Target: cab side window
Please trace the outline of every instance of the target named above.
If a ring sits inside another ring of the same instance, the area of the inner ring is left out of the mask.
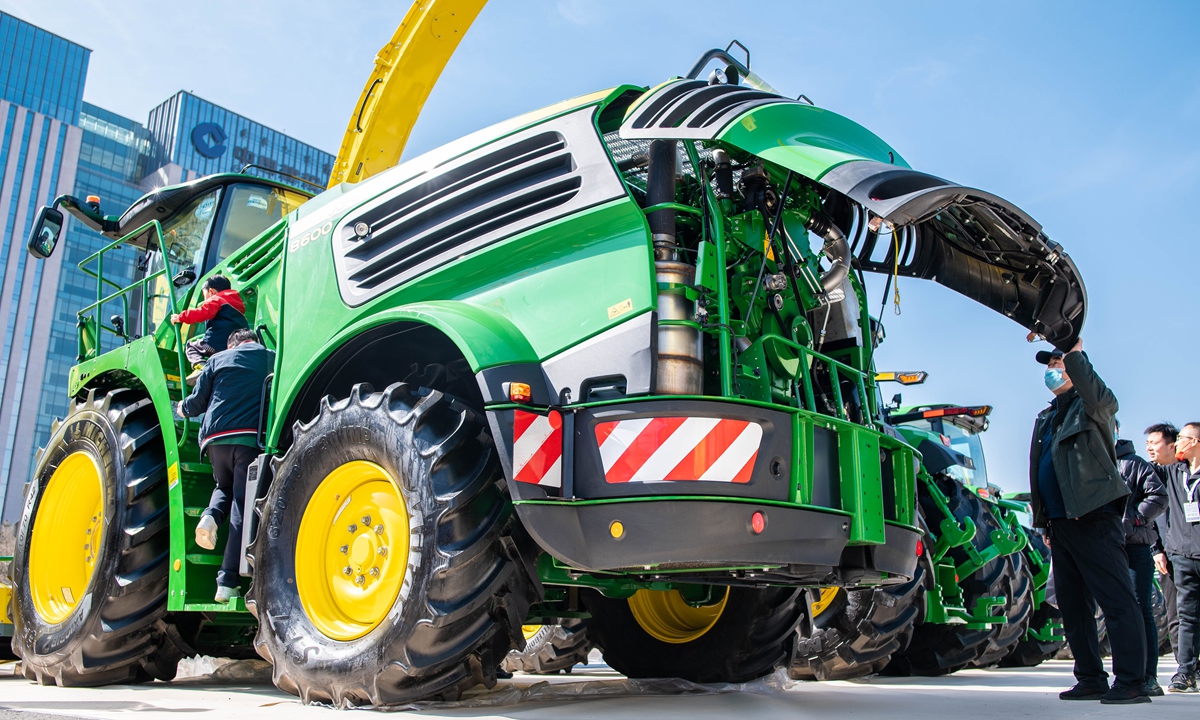
[[[219,242],[213,264],[223,261],[301,204],[306,198],[297,193],[260,185],[240,184],[228,187],[222,226],[218,233]]]

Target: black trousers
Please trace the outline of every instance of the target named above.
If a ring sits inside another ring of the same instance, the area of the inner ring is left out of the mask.
[[[1200,649],[1200,560],[1186,557],[1173,555],[1170,559],[1173,566],[1179,621],[1179,640],[1176,653],[1179,673],[1184,673],[1196,677],[1198,668],[1197,660]]]
[[[243,506],[248,468],[260,452],[257,448],[238,445],[211,445],[206,450],[213,467],[215,487],[210,499],[209,505],[203,514],[212,516],[219,526],[229,519],[229,529],[222,562],[217,575],[217,586],[237,588],[240,584],[240,557],[243,521]]]
[[[1107,675],[1100,655],[1096,619],[1096,604],[1103,610],[1111,644],[1114,685],[1132,689],[1142,687],[1145,675],[1146,635],[1141,613],[1135,597],[1125,552],[1123,526],[1119,515],[1109,512],[1094,512],[1077,519],[1058,519],[1050,521],[1051,547],[1056,594],[1063,621],[1065,636],[1075,659],[1074,674],[1079,682],[1095,687],[1107,686]]]
[[[1173,567],[1168,557],[1167,566],[1169,571],[1166,575],[1158,574],[1159,585],[1163,596],[1168,623],[1168,631],[1170,638],[1172,652],[1177,658],[1179,619],[1177,605],[1177,593],[1173,578]]]
[[[1155,572],[1151,548],[1146,544],[1126,544],[1125,549],[1130,575],[1143,622],[1146,641],[1146,654],[1145,675],[1146,679],[1157,678],[1158,654],[1159,639],[1153,604],[1154,598],[1154,580]]]

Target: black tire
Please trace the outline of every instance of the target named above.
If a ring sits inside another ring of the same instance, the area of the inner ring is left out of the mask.
[[[1021,640],[1015,644],[1010,654],[1000,661],[1000,667],[1033,667],[1053,658],[1065,645],[1065,639],[1056,639],[1042,641],[1031,635],[1030,631],[1045,632],[1051,624],[1061,624],[1061,614],[1056,606],[1047,600],[1043,601],[1031,615],[1029,629]],[[1050,551],[1041,535],[1035,531],[1028,532],[1029,546],[1022,552],[1029,553],[1037,552],[1046,561],[1050,561]]]
[[[912,640],[904,651],[897,652],[883,674],[905,676],[909,675],[936,676],[949,674],[966,667],[979,658],[987,648],[992,631],[988,629],[975,630],[958,625],[928,623],[921,616],[914,627]],[[947,498],[949,510],[959,522],[970,516],[977,528],[972,543],[976,549],[983,550],[991,546],[990,533],[1001,525],[976,494],[948,476],[938,475],[934,479]],[[1002,556],[986,564],[971,576],[960,581],[966,607],[972,609],[979,597],[1003,595],[1011,566]],[[924,493],[918,493],[922,523],[928,522],[926,518],[940,518],[941,512]],[[962,548],[953,548],[947,555],[957,564],[967,560]]]
[[[1006,567],[1004,583],[1009,587],[1004,596],[1010,599],[1003,611],[1008,622],[993,626],[985,649],[971,666],[983,668],[992,667],[1001,663],[1025,637],[1030,627],[1033,614],[1033,579],[1027,562],[1022,552],[1015,552],[1003,558]]]
[[[789,671],[790,678],[803,680],[840,680],[856,678],[878,673],[889,663],[893,654],[908,647],[917,618],[922,612],[927,569],[925,563],[918,563],[913,579],[904,584],[855,590],[839,589],[834,602],[813,620],[806,614],[797,637],[797,652]]]
[[[793,588],[772,588],[760,589],[732,587],[725,608],[713,627],[695,640],[682,643],[669,643],[658,640],[645,631],[634,617],[626,600],[608,598],[594,590],[581,591],[581,597],[590,614],[589,633],[610,667],[631,678],[679,678],[699,683],[726,682],[746,682],[771,673],[777,668],[790,666],[795,648],[794,633],[804,610],[799,600],[801,591]]]
[[[502,664],[502,669],[509,672],[522,672],[536,674],[570,673],[575,664],[586,664],[592,646],[588,631],[588,621],[584,619],[566,619],[560,624],[543,625],[535,635],[526,639],[526,645],[523,651],[511,650]]]
[[[1043,642],[1027,634],[1000,663],[1000,667],[1033,667],[1055,657],[1065,646],[1065,640],[1054,640]],[[1041,630],[1051,623],[1061,623],[1061,614],[1058,608],[1044,601],[1032,615],[1030,625],[1032,630]]]
[[[254,647],[272,664],[275,685],[309,703],[325,703],[340,707],[391,704],[426,698],[456,699],[463,690],[481,683],[489,687],[495,683],[495,670],[517,639],[530,602],[528,577],[520,571],[510,530],[515,520],[494,445],[482,417],[457,399],[436,391],[397,382],[380,393],[360,383],[341,401],[323,400],[317,418],[294,427],[294,442],[280,462],[271,489],[256,508],[262,519],[250,552],[254,578],[246,601],[260,621]],[[295,581],[297,528],[315,490],[332,470],[355,459],[376,463],[397,480],[410,517],[409,553],[403,587],[389,613],[373,629],[357,639],[335,641],[320,631],[304,610]]]
[[[39,683],[66,686],[92,686],[174,677],[178,651],[164,637],[168,584],[169,532],[167,472],[162,434],[153,402],[133,389],[118,389],[107,392],[89,390],[84,398],[73,403],[65,420],[53,427],[51,439],[38,458],[18,531],[14,563],[14,649],[21,657],[24,676]],[[90,454],[101,472],[105,521],[94,568],[84,595],[69,615],[57,624],[49,624],[35,609],[27,577],[34,523],[47,485],[59,463],[75,452]]]

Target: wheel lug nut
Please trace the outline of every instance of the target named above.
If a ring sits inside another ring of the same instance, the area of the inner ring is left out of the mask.
[[[365,584],[365,576],[361,575],[359,575],[356,579],[355,581],[357,585],[361,586]]]
[[[382,546],[378,548],[377,553],[381,556],[385,556],[387,555],[388,549],[386,546]]]
[[[348,554],[348,545],[342,545],[340,548],[340,552],[343,554]]]
[[[352,570],[349,566],[348,566],[343,569],[343,574],[347,576],[351,575],[353,571]]]
[[[365,527],[369,527],[371,524],[371,517],[368,515],[362,517],[362,522]]]
[[[347,529],[348,529],[348,532],[352,534],[352,533],[356,532],[357,528],[357,524],[350,524]]]
[[[381,524],[379,524],[375,526],[374,530],[377,535],[381,535],[384,531],[384,526]]]
[[[370,575],[375,578],[377,578],[380,576],[380,572],[379,568],[375,567],[373,567],[370,571]]]

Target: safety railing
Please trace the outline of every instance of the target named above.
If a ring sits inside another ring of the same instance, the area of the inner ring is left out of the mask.
[[[770,345],[781,346],[794,353],[797,359],[797,369],[791,380],[803,393],[796,393],[797,399],[803,409],[822,414],[829,414],[817,402],[817,394],[812,370],[819,364],[826,369],[831,393],[833,397],[834,415],[840,420],[851,420],[847,414],[842,387],[842,379],[848,380],[858,392],[861,418],[853,420],[865,424],[875,424],[869,413],[867,402],[867,374],[850,366],[777,334],[768,333],[762,336],[760,340],[765,352]]]
[[[187,366],[180,325],[169,322],[169,318],[180,310],[176,296],[170,257],[164,246],[162,227],[158,220],[152,220],[97,251],[80,262],[78,266],[83,273],[97,280],[97,301],[77,311],[79,338],[79,361],[89,360],[98,356],[102,350],[101,331],[108,331],[127,343],[129,330],[129,294],[140,289],[139,335],[143,337],[149,334],[149,313],[151,301],[164,296],[168,304],[166,318],[173,334],[181,391],[186,387]],[[163,260],[163,268],[139,279],[124,287],[104,277],[104,256],[122,246],[131,238],[137,237],[151,229]],[[121,330],[103,323],[102,310],[104,306],[119,299],[122,304],[122,317]],[[161,277],[166,278],[166,295],[150,293],[151,284]],[[178,442],[181,446],[188,438],[189,420],[184,416]],[[118,289],[107,295],[103,294],[107,285]],[[95,262],[95,271],[87,266]]]

